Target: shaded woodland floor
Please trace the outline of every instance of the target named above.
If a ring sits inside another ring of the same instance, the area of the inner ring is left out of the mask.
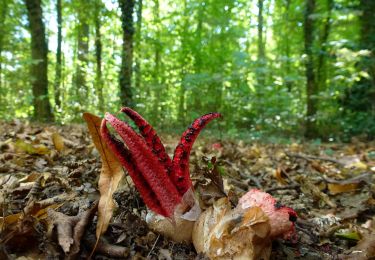
[[[354,138],[351,144],[327,144],[313,143],[267,144],[205,138],[204,132],[194,147],[190,161],[193,181],[210,186],[212,182],[210,173],[216,172],[223,176],[225,192],[233,201],[251,188],[258,188],[269,192],[283,204],[295,209],[299,216],[296,226],[298,237],[296,242],[277,240],[273,242],[272,259],[369,259],[375,256],[375,202],[374,198],[375,142],[364,142]],[[100,159],[84,125],[57,126],[51,125],[36,125],[15,121],[11,123],[0,123],[0,206],[1,214],[0,259],[14,259],[21,256],[31,259],[85,258],[89,256],[95,243],[96,213],[95,202],[98,198],[97,184],[101,165]],[[111,259],[117,257],[132,259],[203,259],[206,257],[197,254],[193,246],[175,243],[149,230],[144,220],[146,209],[137,193],[125,178],[114,196],[118,206],[110,225],[97,247],[92,259]],[[209,205],[210,201],[223,195],[215,189],[201,189],[196,189],[204,199],[204,204]],[[170,154],[178,140],[178,136],[161,136]]]

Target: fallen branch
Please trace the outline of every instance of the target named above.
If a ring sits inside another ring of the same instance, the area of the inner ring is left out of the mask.
[[[160,237],[160,234],[159,234],[154,243],[152,247],[147,256],[147,258],[149,258],[157,243]]]
[[[342,166],[344,166],[344,164],[340,161],[336,159],[327,157],[314,156],[312,155],[298,154],[286,152],[286,155],[290,157],[301,158],[299,159],[304,159],[310,162],[313,160],[317,160],[326,161],[338,164]]]
[[[297,189],[301,188],[299,184],[292,184],[290,185],[280,186],[268,188],[264,190],[268,193],[279,190]]]

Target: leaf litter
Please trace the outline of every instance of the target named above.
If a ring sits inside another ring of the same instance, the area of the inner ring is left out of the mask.
[[[54,126],[30,124],[17,121],[11,123],[0,123],[0,127],[5,130],[0,134],[0,259],[12,259],[23,256],[28,259],[49,258],[87,258],[95,246],[94,259],[111,259],[116,257],[130,259],[205,259],[204,255],[196,253],[193,246],[173,242],[149,230],[144,220],[147,210],[128,177],[122,178],[123,172],[118,169],[107,173],[108,177],[105,182],[111,189],[105,188],[105,204],[96,205],[100,197],[98,184],[103,153],[92,139],[85,125]],[[268,144],[229,140],[205,139],[201,138],[194,148],[191,159],[192,177],[203,204],[208,207],[218,198],[227,196],[232,204],[236,206],[238,197],[252,188],[265,190],[277,198],[279,202],[295,209],[299,215],[296,225],[298,236],[296,243],[275,240],[272,247],[271,259],[369,259],[375,256],[375,218],[374,180],[375,168],[375,143],[356,140],[349,144],[334,143],[324,144],[292,142],[288,144]],[[163,135],[167,151],[171,153],[175,145],[173,136]],[[107,206],[113,210],[103,211]],[[98,123],[94,117],[93,126]],[[115,167],[116,161],[109,164]],[[99,230],[98,222],[103,224]]]

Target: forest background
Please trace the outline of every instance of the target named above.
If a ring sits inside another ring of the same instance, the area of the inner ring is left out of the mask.
[[[7,120],[15,118],[31,119],[36,121],[65,123],[81,121],[81,112],[88,111],[101,115],[106,111],[117,112],[122,105],[133,107],[154,125],[165,130],[184,128],[193,118],[208,112],[221,112],[225,118],[214,129],[232,136],[246,136],[254,139],[272,136],[320,137],[324,140],[348,140],[357,134],[369,139],[375,137],[375,1],[371,0],[151,0],[88,1],[84,0],[0,0],[0,118]]]

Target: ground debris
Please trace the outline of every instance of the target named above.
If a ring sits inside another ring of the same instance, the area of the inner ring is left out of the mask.
[[[216,199],[227,195],[234,206],[238,197],[254,187],[271,193],[280,204],[294,208],[298,214],[296,226],[299,238],[294,244],[279,240],[273,243],[271,259],[367,259],[374,256],[374,244],[375,185],[375,143],[348,144],[334,143],[306,143],[290,141],[283,144],[251,143],[243,141],[199,139],[191,156],[191,173],[197,192],[202,195],[202,202],[207,206]],[[1,123],[4,130],[0,136],[0,259],[23,257],[27,259],[48,258],[88,258],[96,241],[95,231],[98,220],[92,202],[99,198],[98,181],[101,165],[100,158],[84,125],[62,126],[18,123]],[[133,189],[128,177],[119,182],[119,188],[113,195],[115,206],[108,228],[98,243],[93,259],[123,258],[128,259],[208,259],[201,255],[197,255],[192,245],[177,244],[149,230],[144,220],[147,210],[138,193]],[[173,152],[175,136],[164,135],[163,140],[169,153]]]

